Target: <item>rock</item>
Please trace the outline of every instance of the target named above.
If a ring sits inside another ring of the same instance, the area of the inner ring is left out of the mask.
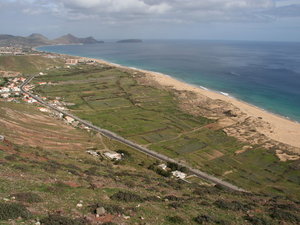
[[[130,219],[130,216],[127,216],[123,215],[123,218],[127,220]]]
[[[104,207],[98,207],[96,210],[96,214],[100,216],[106,214],[106,211]]]
[[[0,142],[3,142],[5,138],[4,136],[0,135]]]
[[[226,110],[228,111],[224,111],[223,114],[227,115],[225,116],[233,117],[237,117],[238,116],[235,112],[231,110]]]
[[[75,206],[77,206],[79,208],[83,207],[83,204],[79,203]]]

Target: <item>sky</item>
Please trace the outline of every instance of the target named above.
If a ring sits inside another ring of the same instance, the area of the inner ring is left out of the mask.
[[[41,33],[50,38],[55,38],[69,32],[80,37],[92,36],[100,40],[132,38],[151,39],[193,39],[216,40],[246,40],[269,41],[295,41],[300,42],[300,0],[0,0],[0,33],[26,36],[32,33]]]

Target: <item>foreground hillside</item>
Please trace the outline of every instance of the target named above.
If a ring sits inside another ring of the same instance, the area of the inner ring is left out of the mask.
[[[162,163],[131,148],[89,130],[36,104],[24,104],[21,96],[13,98],[16,102],[7,102],[5,98],[0,100],[0,138],[0,171],[0,224],[43,224],[47,225],[66,224],[219,224],[300,224],[299,179],[299,161],[280,161],[274,151],[265,149],[260,145],[251,145],[226,135],[215,120],[189,114],[180,109],[179,100],[173,92],[147,85],[142,82],[142,74],[99,64],[80,64],[76,66],[62,66],[62,60],[55,64],[61,68],[48,69],[54,61],[36,63],[33,72],[46,74],[33,79],[34,92],[45,98],[49,102],[68,107],[71,112],[101,127],[108,129],[149,148],[191,165],[246,189],[250,193],[232,192],[190,175],[184,180],[173,177],[169,170],[164,170],[157,166]],[[122,153],[122,160],[110,160],[102,154],[109,151]],[[3,69],[12,69],[6,65],[12,65],[17,70],[15,64],[0,64]],[[30,57],[23,56],[26,61],[33,63]],[[176,165],[166,164],[170,168],[176,168]],[[21,72],[28,70],[25,65]]]
[[[58,120],[40,112],[34,107],[26,105],[13,103],[0,103],[1,118],[0,123],[0,133],[5,135],[5,141],[0,143],[0,224],[33,224],[39,220],[43,224],[99,224],[112,221],[116,224],[280,224],[281,220],[288,224],[295,224],[300,221],[296,214],[300,211],[299,203],[284,198],[253,194],[232,193],[215,187],[193,183],[189,184],[173,178],[163,178],[147,168],[155,161],[127,147],[111,141],[96,134],[76,129]],[[86,153],[86,149],[103,150],[101,149],[122,150],[127,151],[127,156],[122,162],[114,162],[93,156]],[[100,215],[96,216],[97,211]]]

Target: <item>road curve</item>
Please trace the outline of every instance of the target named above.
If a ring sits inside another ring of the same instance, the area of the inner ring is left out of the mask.
[[[29,92],[24,90],[24,86],[31,82],[35,77],[35,75],[30,76],[20,87],[21,92],[28,95],[34,99],[41,104],[66,116],[68,116],[88,127],[93,130],[100,133],[105,136],[109,138],[117,141],[133,148],[152,157],[163,161],[175,163],[179,165],[187,168],[190,172],[198,177],[216,184],[221,185],[221,186],[234,191],[243,192],[247,192],[247,191],[232,184],[215,177],[199,170],[191,167],[183,163],[177,161],[164,155],[148,149],[122,137],[108,130],[99,127],[94,125],[87,121],[83,120],[76,116],[70,113],[63,111],[48,103],[43,100],[37,96]]]

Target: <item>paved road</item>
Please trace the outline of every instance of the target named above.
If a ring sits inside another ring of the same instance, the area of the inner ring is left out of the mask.
[[[20,86],[21,92],[27,94],[40,103],[45,106],[74,119],[93,130],[100,133],[105,136],[111,139],[115,140],[133,148],[152,157],[163,161],[175,163],[179,165],[187,168],[190,172],[198,177],[211,182],[222,186],[231,190],[242,192],[248,192],[232,184],[215,177],[199,170],[191,167],[183,163],[178,162],[175,160],[164,155],[158,153],[154,151],[148,149],[122,137],[108,130],[99,127],[94,125],[87,121],[83,120],[78,117],[67,112],[63,111],[48,103],[44,101],[40,98],[31,93],[24,90],[24,87],[34,79],[35,75],[34,75],[29,78]]]

